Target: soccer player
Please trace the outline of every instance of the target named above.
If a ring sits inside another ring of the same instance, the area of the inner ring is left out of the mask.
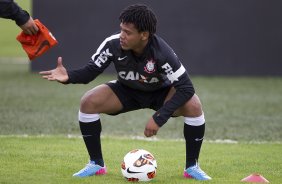
[[[38,29],[32,18],[27,11],[24,10],[20,7],[12,0],[0,0],[0,17],[14,20],[19,27],[23,30],[25,34],[34,35],[37,33]]]
[[[106,174],[106,168],[103,158],[100,139],[101,127],[100,113],[104,113],[110,115],[114,115],[144,108],[149,108],[156,111],[149,119],[145,127],[144,134],[147,138],[156,135],[159,129],[167,122],[170,117],[184,116],[184,134],[186,146],[186,163],[184,173],[184,177],[199,180],[210,180],[211,178],[199,167],[198,160],[205,130],[205,120],[204,115],[199,97],[195,93],[194,88],[186,70],[175,53],[165,41],[156,34],[156,28],[157,20],[155,15],[152,10],[145,5],[136,4],[125,8],[121,13],[119,18],[120,22],[120,32],[105,39],[91,58],[91,60],[82,68],[74,70],[66,70],[62,63],[62,58],[58,57],[58,65],[54,70],[40,72],[43,78],[52,81],[57,81],[66,84],[88,83],[93,80],[107,68],[113,62],[118,75],[116,80],[100,85],[85,93],[81,100],[80,108],[78,116],[81,132],[90,157],[89,163],[81,170],[73,175],[77,177],[85,177],[95,175]]]

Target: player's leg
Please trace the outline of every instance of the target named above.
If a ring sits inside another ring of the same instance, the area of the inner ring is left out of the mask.
[[[83,97],[81,99],[80,110],[81,112],[89,114],[94,113],[98,113],[113,114],[119,112],[122,108],[122,104],[119,99],[109,86],[105,84],[103,84],[96,87],[85,93]]]
[[[186,177],[192,177],[199,180],[207,180],[212,179],[202,171],[199,167],[198,162],[200,151],[204,137],[205,129],[205,121],[204,114],[202,110],[202,106],[199,98],[195,93],[192,98],[174,112],[173,116],[184,116],[184,127],[183,131],[185,140],[186,148],[186,163],[184,175]],[[175,89],[171,88],[167,96],[165,101],[171,98],[175,93]],[[190,170],[188,175],[187,170]]]
[[[200,150],[205,130],[205,121],[201,103],[197,95],[195,93],[189,101],[188,101],[174,112],[173,116],[183,116],[184,118],[184,135],[186,142],[186,169],[190,166],[195,165],[199,157]],[[175,89],[173,88],[172,87],[168,94],[166,100],[170,99],[173,95],[175,93]]]
[[[87,149],[90,157],[90,161],[85,168],[74,174],[74,176],[81,177],[85,177],[93,175],[106,174],[106,168],[104,164],[101,147],[101,143],[100,136],[102,129],[101,123],[99,115],[101,113],[113,114],[118,112],[122,109],[122,105],[118,98],[108,85],[102,84],[85,93],[81,100],[79,115],[79,122],[82,135]]]

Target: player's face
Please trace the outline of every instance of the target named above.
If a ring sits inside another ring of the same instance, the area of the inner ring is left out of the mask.
[[[142,52],[147,43],[148,39],[148,33],[146,32],[138,32],[138,31],[132,23],[121,23],[120,26],[121,30],[120,39],[120,44],[123,50],[132,50],[137,52],[137,53],[141,51]]]

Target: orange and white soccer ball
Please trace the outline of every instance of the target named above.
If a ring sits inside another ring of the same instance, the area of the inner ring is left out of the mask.
[[[125,155],[121,165],[121,171],[123,176],[129,181],[149,181],[153,179],[156,175],[157,166],[157,162],[153,155],[149,152],[145,150],[141,149],[136,149],[129,152]]]

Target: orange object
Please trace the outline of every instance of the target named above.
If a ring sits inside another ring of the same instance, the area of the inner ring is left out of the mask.
[[[34,21],[39,29],[39,30],[36,35],[30,35],[26,34],[22,31],[16,38],[21,44],[23,48],[27,54],[30,60],[33,60],[43,54],[58,43],[57,41],[50,31],[37,19]]]
[[[261,175],[257,174],[252,174],[248,176],[247,177],[242,179],[241,181],[243,182],[247,182],[260,183],[268,183],[270,182]]]

